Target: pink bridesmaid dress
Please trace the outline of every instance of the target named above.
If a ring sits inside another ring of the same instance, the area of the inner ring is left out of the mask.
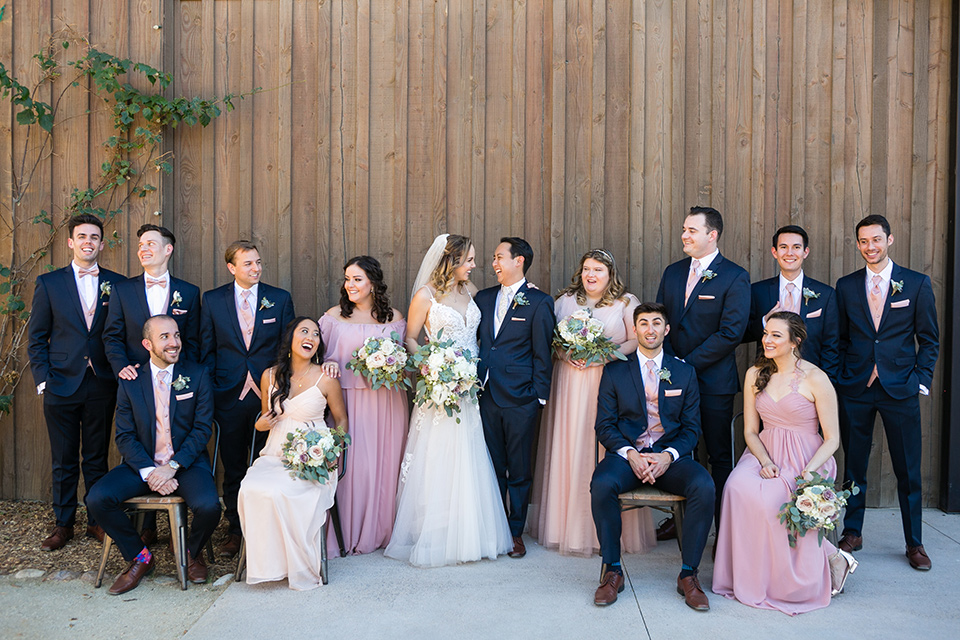
[[[815,404],[798,393],[799,378],[795,378],[787,395],[775,402],[765,390],[757,395],[756,406],[764,425],[759,436],[770,457],[780,468],[779,478],[763,479],[760,475],[761,463],[749,450],[745,452],[728,479],[724,490],[713,579],[713,592],[757,608],[778,610],[791,615],[826,607],[832,598],[829,558],[837,549],[825,538],[820,547],[814,530],[798,539],[796,549],[789,546],[787,531],[778,516],[781,507],[796,488],[796,478],[823,442],[818,432],[819,421]],[[817,471],[823,477],[836,478],[836,461],[832,458]]]
[[[541,545],[565,555],[591,556],[599,552],[599,544],[591,511],[590,482],[596,465],[598,446],[594,429],[602,365],[578,369],[565,360],[556,359],[553,371],[551,395],[543,414],[537,452],[537,459],[528,526],[531,535],[535,536]],[[656,545],[655,532],[649,509],[644,508],[623,512],[622,548],[624,553],[643,553]],[[617,344],[622,344],[634,337],[628,334],[622,317],[628,304],[636,304],[636,298],[627,294],[612,305],[593,309],[593,317],[604,323],[604,335]],[[562,321],[580,308],[574,295],[566,294],[555,302],[556,317]]]
[[[349,431],[352,441],[347,453],[346,471],[338,486],[336,497],[345,547],[348,554],[369,553],[389,543],[395,515],[399,470],[408,424],[409,409],[405,392],[386,389],[371,390],[363,377],[346,368],[353,354],[368,337],[390,337],[391,332],[399,333],[402,345],[406,328],[405,320],[381,324],[363,324],[347,322],[325,313],[318,322],[326,349],[324,361],[335,361],[340,367],[340,380],[349,421]],[[333,526],[328,528],[328,553],[332,558],[339,555]]]

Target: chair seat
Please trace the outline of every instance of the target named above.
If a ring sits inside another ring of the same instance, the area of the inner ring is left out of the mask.
[[[132,506],[138,506],[146,508],[153,506],[165,509],[169,505],[184,503],[184,499],[182,497],[175,495],[162,496],[156,493],[150,493],[124,500],[124,504]]]
[[[663,504],[676,503],[685,501],[685,497],[663,491],[654,487],[644,486],[631,491],[621,493],[619,496],[620,502],[628,504],[640,502],[655,504]]]

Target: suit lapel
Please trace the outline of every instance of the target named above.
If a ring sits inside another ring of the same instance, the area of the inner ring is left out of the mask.
[[[243,346],[244,342],[242,332],[239,315],[236,303],[234,284],[232,283],[224,287],[224,299],[223,301],[224,307],[229,315],[229,323],[233,328],[239,345]]]
[[[81,300],[72,265],[69,265],[61,270],[63,285],[69,293],[68,295],[74,304],[73,305],[79,316],[81,325],[86,328],[85,314]]]
[[[503,334],[515,313],[517,307],[516,296],[527,290],[527,282],[524,283],[517,291],[512,302],[508,307],[501,324],[499,334],[498,332],[494,338],[495,343]],[[495,297],[494,308],[496,309],[497,304]],[[497,313],[495,309],[493,313]]]
[[[148,421],[146,438],[149,445],[147,452],[152,458],[156,449],[156,409],[153,385],[153,373],[149,361],[145,365],[141,367],[142,370],[137,379],[140,383],[140,388],[143,395],[143,405],[147,410]]]
[[[646,400],[645,391],[642,378],[640,371],[639,357],[636,352],[634,352],[628,356],[628,360],[627,361],[630,366],[630,375],[640,399],[641,404],[644,406],[644,415]]]
[[[901,269],[896,263],[894,263],[886,296],[885,297],[884,305],[878,330],[877,329],[878,334],[883,329],[891,308],[891,299],[894,294],[893,287],[892,288],[893,282],[898,281]]]
[[[706,279],[701,275],[696,284],[681,314],[681,318],[698,298],[698,294],[706,283]],[[708,270],[716,274],[723,260],[722,254],[718,253],[716,257],[704,271]],[[688,257],[686,274],[689,276],[689,270],[692,259]],[[686,282],[684,279],[683,285],[684,291],[686,286]]]
[[[254,317],[253,321],[254,323],[253,330],[250,343],[251,347],[255,344],[261,323],[261,305],[256,298],[252,302],[252,309]],[[267,286],[262,283],[258,283],[258,294],[261,299],[267,297]]]
[[[171,441],[172,443],[176,413],[178,403],[176,397],[176,392],[173,388],[173,384],[177,379],[180,372],[180,367],[178,363],[174,367],[171,378],[170,385],[170,395],[169,404],[170,412],[169,421],[171,433]]]
[[[855,272],[857,276],[855,279],[856,295],[861,304],[861,308],[863,312],[866,325],[876,333],[873,321],[873,317],[869,305],[866,292],[866,268]]]
[[[146,296],[145,277],[145,273],[144,273],[136,279],[138,286],[136,292],[136,297],[139,302],[144,318],[150,318],[152,314],[151,314]]]

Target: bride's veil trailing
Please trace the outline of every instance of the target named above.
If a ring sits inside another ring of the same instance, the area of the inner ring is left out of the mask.
[[[425,285],[429,282],[433,272],[439,264],[445,248],[449,234],[442,234],[437,236],[423,258],[412,289],[411,298]]]

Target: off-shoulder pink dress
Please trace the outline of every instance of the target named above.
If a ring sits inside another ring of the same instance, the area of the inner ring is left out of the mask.
[[[779,478],[764,479],[760,476],[761,464],[747,449],[725,484],[713,579],[713,592],[757,608],[774,609],[792,615],[826,607],[831,599],[830,557],[837,550],[826,538],[819,547],[816,533],[812,531],[797,540],[796,549],[789,546],[787,530],[777,517],[781,507],[796,488],[796,478],[824,441],[818,433],[819,420],[815,404],[799,393],[799,380],[795,378],[790,392],[777,402],[764,390],[757,395],[756,408],[764,423],[759,437],[771,458],[780,468]],[[831,457],[817,472],[823,477],[836,478],[836,461]]]
[[[598,395],[603,366],[595,366],[578,369],[565,360],[555,359],[551,388],[551,396],[542,416],[528,527],[541,545],[567,555],[591,556],[600,550],[591,508],[590,483],[597,461],[598,448],[595,429]],[[655,533],[649,508],[623,512],[622,548],[624,553],[644,552],[656,545]],[[629,294],[612,305],[593,309],[593,317],[604,323],[604,335],[617,344],[623,344],[629,340],[623,317],[627,304],[636,303],[636,298]],[[556,318],[561,321],[580,308],[574,295],[560,296],[555,305]]]
[[[405,392],[381,388],[375,391],[370,389],[365,378],[346,368],[354,351],[361,347],[366,337],[389,337],[393,331],[399,334],[401,345],[405,336],[406,324],[404,320],[381,324],[364,324],[347,322],[328,314],[320,318],[319,325],[326,349],[324,361],[336,361],[340,368],[340,380],[349,422],[349,433],[352,440],[347,453],[346,471],[338,487],[336,498],[347,554],[369,553],[389,543],[395,514],[399,469],[408,426],[409,409]],[[339,554],[333,527],[328,527],[328,554],[333,558]]]

